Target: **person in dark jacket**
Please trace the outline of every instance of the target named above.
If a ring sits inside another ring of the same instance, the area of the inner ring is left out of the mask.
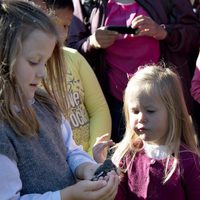
[[[139,66],[144,64],[156,62],[162,60],[170,64],[173,64],[182,79],[182,83],[187,106],[190,114],[193,115],[193,101],[189,92],[190,84],[194,66],[191,64],[190,55],[193,54],[197,55],[198,51],[198,42],[200,39],[200,22],[193,12],[191,4],[188,0],[161,1],[125,0],[98,0],[94,1],[90,0],[74,0],[74,14],[68,35],[68,46],[76,49],[83,54],[95,71],[109,103],[113,123],[112,128],[112,138],[115,142],[119,142],[122,138],[124,131],[124,126],[122,113],[123,101],[123,93],[129,79]],[[137,35],[119,34],[115,31],[109,31],[106,27],[111,25],[130,26],[138,29]]]

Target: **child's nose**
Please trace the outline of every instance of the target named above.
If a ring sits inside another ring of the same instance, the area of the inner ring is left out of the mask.
[[[42,65],[38,67],[37,73],[37,77],[42,78],[44,78],[46,75],[46,69],[45,65]]]
[[[147,121],[145,113],[141,112],[140,112],[138,116],[138,121],[141,122],[146,122]]]

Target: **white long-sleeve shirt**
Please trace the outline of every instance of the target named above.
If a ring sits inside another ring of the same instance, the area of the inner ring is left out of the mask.
[[[4,155],[0,154],[0,200],[61,200],[60,193],[60,191],[53,191],[55,192],[50,191],[43,194],[29,194],[21,196],[20,197],[20,192],[22,188],[22,184],[19,171],[17,167],[17,163],[13,160]],[[91,162],[95,163],[95,162],[88,154],[83,151],[81,146],[77,146],[74,141],[72,137],[72,133],[71,128],[68,122],[67,121],[63,121],[62,125],[62,133],[67,150],[66,159],[73,173],[75,172],[76,167],[85,162]]]

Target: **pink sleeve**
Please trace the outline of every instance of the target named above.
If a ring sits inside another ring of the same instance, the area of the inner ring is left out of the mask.
[[[193,78],[191,84],[191,91],[190,89],[192,97],[199,103],[200,103],[200,52],[197,60],[196,65],[196,66]]]

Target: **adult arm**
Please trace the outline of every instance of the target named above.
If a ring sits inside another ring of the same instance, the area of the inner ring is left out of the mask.
[[[83,17],[83,14],[81,6],[80,0],[73,0],[74,6],[74,10],[72,19],[69,30],[67,42],[67,46],[76,49],[83,54],[84,54],[88,51],[90,51],[89,41],[87,39],[90,35],[91,34],[90,31],[88,31],[86,26],[85,25]]]
[[[81,4],[81,0],[73,0],[74,6],[74,11],[72,20],[70,25],[68,37],[67,46],[76,49],[89,60],[93,58],[93,56],[97,56],[97,58],[100,51],[98,50],[102,47],[103,47],[111,45],[113,43],[117,36],[117,34],[111,31],[107,31],[99,30],[98,28],[103,26],[105,24],[103,24],[105,16],[105,11],[106,9],[104,4],[102,0],[97,2],[98,6],[94,7],[92,11],[89,18],[89,23],[86,23],[85,20]],[[96,31],[98,32],[98,36],[96,36]],[[96,37],[99,38],[97,43]],[[103,40],[104,42],[100,42],[100,40]],[[102,44],[105,43],[107,44]]]
[[[170,22],[165,24],[167,32],[168,32],[167,36],[164,41],[168,47],[172,52],[180,52],[185,54],[186,53],[191,52],[194,48],[198,48],[198,42],[200,39],[200,22],[194,13],[192,9],[192,7],[189,1],[187,0],[174,0],[176,1],[171,1],[173,5],[173,12],[176,17],[176,18],[175,22]]]

